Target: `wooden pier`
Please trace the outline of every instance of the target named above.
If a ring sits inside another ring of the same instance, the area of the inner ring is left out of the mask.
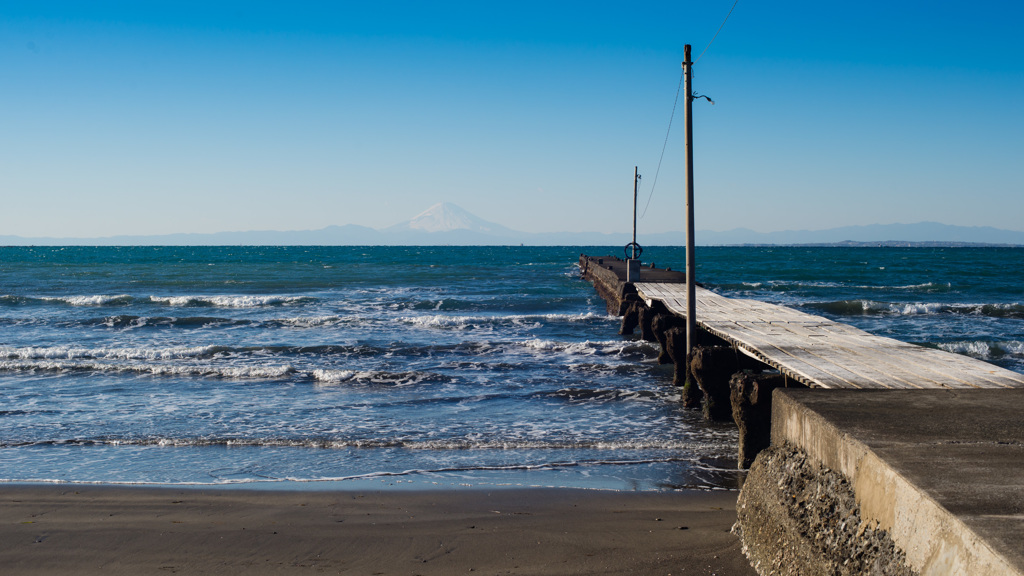
[[[735,351],[764,364],[800,385],[813,388],[848,389],[944,389],[967,388],[1024,388],[1024,375],[969,357],[870,334],[857,328],[787,307],[749,299],[727,298],[698,286],[696,290],[696,318],[698,327]],[[595,284],[599,294],[607,301],[609,312],[620,316],[630,314],[630,304],[639,303],[652,315],[668,314],[678,319],[686,318],[685,274],[677,271],[643,268],[640,282],[626,283],[624,261],[611,256],[597,258],[581,255],[580,265],[583,276]],[[655,334],[658,342],[664,342],[663,334]]]
[[[778,305],[753,300],[727,298],[698,286],[696,316],[699,327],[731,344],[737,351],[766,364],[808,387],[860,389],[940,388],[1024,388],[1024,375],[969,357],[873,335],[854,327]],[[682,317],[686,315],[686,290],[681,283],[634,283],[637,294],[649,307],[659,303],[672,313]]]
[[[738,466],[749,467],[758,453],[770,444],[771,397],[775,388],[804,388],[866,390],[1024,389],[1024,375],[969,357],[874,335],[851,326],[790,308],[754,300],[729,298],[696,286],[696,335],[692,346],[687,346],[685,276],[681,272],[643,268],[638,282],[625,282],[625,262],[611,256],[599,258],[580,255],[581,272],[607,302],[609,312],[623,317],[621,334],[631,334],[639,326],[642,338],[660,343],[659,362],[675,364],[675,384],[683,387],[682,402],[685,407],[700,407],[709,420],[733,420],[740,430]]]

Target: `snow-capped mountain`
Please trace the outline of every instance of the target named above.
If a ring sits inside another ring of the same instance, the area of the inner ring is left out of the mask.
[[[463,231],[502,236],[521,234],[502,226],[482,219],[452,203],[442,202],[432,206],[409,221],[389,227],[385,231],[401,231],[405,230],[431,233]]]

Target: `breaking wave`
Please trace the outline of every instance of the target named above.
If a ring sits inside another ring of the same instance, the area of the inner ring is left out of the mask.
[[[916,303],[884,302],[865,299],[826,302],[806,303],[803,307],[837,315],[855,316],[860,315],[886,315],[903,316],[945,314],[974,315],[998,318],[1011,318],[1024,319],[1024,305],[1018,303],[1002,304],[970,304]]]
[[[298,305],[317,301],[316,298],[305,296],[257,295],[159,296],[138,297],[126,294],[117,295],[86,295],[33,297],[29,296],[7,295],[0,296],[0,305],[16,306],[21,305],[63,305],[77,307],[129,306],[144,303],[181,307],[257,308],[255,307]]]
[[[135,298],[129,295],[112,295],[114,296],[104,295],[76,296],[56,297],[45,297],[39,298],[40,301],[50,303],[60,303],[72,306],[109,306],[128,305],[134,302]]]
[[[647,359],[657,357],[660,351],[657,343],[642,341],[602,341],[566,342],[538,339],[533,339],[520,343],[526,348],[539,351],[566,353],[574,355],[591,356],[616,356],[637,359]]]
[[[6,295],[0,296],[0,305],[9,306],[42,305],[55,305],[92,307],[105,306],[121,306],[133,304],[136,300],[132,295],[121,294],[119,295],[92,295],[48,297],[36,297],[13,295]]]
[[[451,377],[436,373],[416,370],[404,371],[329,369],[300,370],[290,363],[251,365],[247,364],[219,365],[207,363],[171,362],[177,360],[216,359],[219,355],[232,353],[231,349],[213,346],[203,347],[154,350],[137,349],[15,348],[0,348],[0,371],[58,372],[89,372],[115,374],[138,374],[154,376],[183,376],[234,379],[251,379],[274,380],[285,378],[311,381],[324,386],[347,384],[407,386],[416,384],[451,381]],[[294,348],[290,350],[301,353],[303,348]]]
[[[69,346],[39,347],[16,347],[0,346],[0,358],[11,360],[57,359],[62,360],[93,359],[116,360],[171,360],[212,357],[219,353],[230,352],[230,348],[219,346],[176,347],[164,348],[85,348]]]
[[[49,347],[20,347],[0,346],[0,359],[17,360],[44,359],[77,360],[158,360],[162,361],[257,356],[265,357],[269,355],[286,356],[314,355],[323,356],[375,356],[390,353],[394,349],[364,345],[343,346],[337,345],[293,346],[275,345],[235,347],[215,345],[154,348],[136,347],[115,347],[85,348],[65,345]]]
[[[1007,357],[1024,358],[1024,342],[1020,341],[955,341],[936,344],[940,349],[950,352],[966,355],[985,360]]]
[[[610,388],[604,389],[596,389],[573,387],[560,389],[552,392],[538,393],[537,396],[566,400],[574,402],[585,401],[620,401],[624,400],[670,402],[681,400],[681,394],[676,389],[650,390],[627,390]]]
[[[244,326],[252,324],[252,320],[242,319],[235,319],[207,316],[183,317],[173,317],[161,316],[151,317],[135,315],[117,315],[94,319],[90,319],[83,323],[88,324],[106,326],[112,328],[120,328],[124,329],[150,327],[179,327],[190,328]]]
[[[948,282],[944,283],[930,282],[923,283],[891,286],[887,285],[878,285],[850,284],[841,282],[796,280],[767,280],[765,281],[751,281],[729,282],[708,285],[717,291],[734,292],[768,291],[773,292],[796,292],[809,289],[814,290],[848,289],[865,290],[884,292],[889,291],[931,293],[940,293],[952,290],[952,284]]]
[[[279,379],[297,372],[291,365],[273,366],[220,366],[185,364],[114,363],[90,361],[39,360],[0,360],[0,371],[61,372],[84,372],[140,374],[158,376],[182,376],[211,377],[231,379]]]
[[[150,296],[149,300],[154,303],[172,306],[192,307],[254,308],[268,306],[283,306],[303,304],[317,301],[316,298],[304,296],[289,296],[267,295],[260,296],[248,295],[241,296],[180,296],[166,297]]]
[[[428,382],[445,382],[452,381],[450,377],[435,373],[420,371],[395,372],[370,370],[364,371],[341,369],[318,369],[312,371],[311,376],[319,385],[327,386],[342,384],[360,384],[406,386]]]
[[[331,449],[367,449],[398,448],[429,451],[503,450],[588,450],[611,451],[623,450],[640,451],[684,451],[691,452],[705,447],[690,440],[643,440],[552,441],[548,440],[491,440],[460,438],[429,440],[411,440],[396,438],[347,439],[315,438],[290,439],[284,438],[172,438],[152,437],[148,438],[89,438],[39,441],[35,442],[0,443],[0,447],[57,445],[64,446],[154,446],[187,447],[225,446],[240,447],[293,447]],[[666,461],[660,458],[649,461]],[[630,459],[631,463],[639,463]]]
[[[483,315],[467,316],[441,315],[407,316],[398,318],[398,321],[415,326],[426,328],[464,330],[487,326],[505,326],[514,325],[532,327],[539,327],[543,324],[560,323],[577,323],[608,319],[609,317],[590,312],[582,314],[548,314],[526,315],[503,315],[487,316]]]

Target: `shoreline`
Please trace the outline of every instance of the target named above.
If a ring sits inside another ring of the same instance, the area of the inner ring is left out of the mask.
[[[0,485],[0,540],[6,543],[0,552],[0,564],[17,574],[130,574],[153,573],[223,574],[452,574],[456,573],[511,574],[754,574],[731,529],[736,519],[737,491],[627,492],[570,489],[521,489],[296,491],[52,485]]]

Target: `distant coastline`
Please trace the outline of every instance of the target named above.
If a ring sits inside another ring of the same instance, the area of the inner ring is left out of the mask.
[[[447,245],[490,246],[621,246],[631,241],[631,233],[583,232],[534,233],[518,231],[484,220],[453,204],[439,202],[411,220],[380,229],[353,224],[330,226],[315,230],[285,231],[245,231],[151,235],[124,235],[95,238],[72,238],[0,236],[0,245],[7,246],[256,246],[442,246]],[[960,226],[929,222],[918,223],[852,226],[820,230],[761,232],[740,228],[727,231],[696,230],[696,243],[702,246],[733,246],[948,247],[1024,247],[1024,232],[976,226]],[[685,234],[681,231],[645,233],[641,225],[636,241],[645,246],[676,246],[685,244]]]
[[[37,247],[197,247],[268,246],[279,247],[312,246],[352,246],[381,247],[397,246],[418,247],[478,247],[482,246],[503,247],[616,247],[622,242],[528,243],[455,243],[438,241],[413,243],[304,243],[248,242],[227,243],[219,242],[162,242],[158,241],[130,242],[117,241],[118,237],[92,239],[28,239],[12,242],[0,239],[0,248]],[[916,242],[901,241],[859,242],[771,244],[765,243],[721,244],[703,244],[698,242],[697,246],[707,248],[928,248],[1024,248],[1024,244],[1012,244],[932,241]],[[651,243],[645,247],[682,247],[683,243]]]
[[[868,248],[872,247],[887,248],[1000,248],[1023,248],[1024,244],[989,243],[979,242],[914,241],[881,241],[877,242],[865,241],[845,241],[843,242],[788,244],[759,244],[755,243],[719,245],[701,245],[707,246],[750,247],[819,247],[828,248],[833,247],[840,248],[845,247]]]

